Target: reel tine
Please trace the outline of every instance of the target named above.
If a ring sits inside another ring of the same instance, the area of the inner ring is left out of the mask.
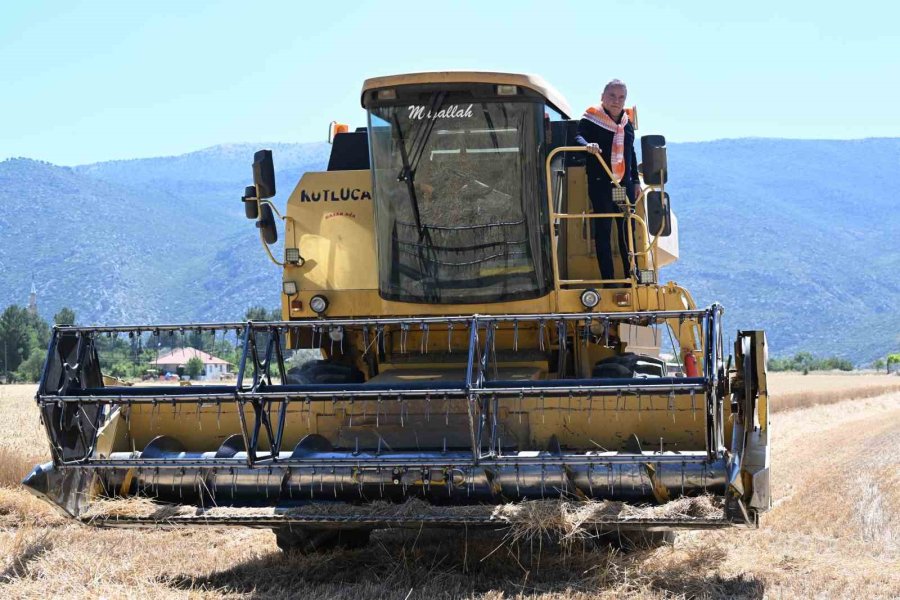
[[[454,325],[453,321],[448,321],[447,336],[447,340],[448,354],[452,354],[452,337]]]
[[[517,353],[518,349],[519,327],[518,319],[513,319],[513,348]]]
[[[542,317],[539,321],[539,349],[544,352],[544,343],[545,327],[545,323]]]
[[[400,324],[401,328],[400,345],[400,353],[405,355],[407,352],[407,338],[409,330],[409,324],[405,321]]]
[[[557,325],[556,329],[557,333],[557,344],[559,349],[561,353],[566,350],[567,328],[567,323],[561,319],[557,321]]]

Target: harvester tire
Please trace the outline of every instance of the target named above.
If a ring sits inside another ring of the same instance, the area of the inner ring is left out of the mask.
[[[322,360],[316,360],[305,363],[301,366],[290,369],[286,374],[287,382],[293,384],[323,384],[346,383],[361,383],[365,381],[363,373],[354,367]]]
[[[316,528],[280,527],[273,530],[275,534],[277,546],[285,553],[309,554],[325,552],[338,548],[352,549],[365,547],[369,541],[371,529],[338,529]]]
[[[592,372],[592,378],[622,378],[645,377],[663,377],[666,373],[665,362],[656,357],[631,353],[624,353],[597,362]]]

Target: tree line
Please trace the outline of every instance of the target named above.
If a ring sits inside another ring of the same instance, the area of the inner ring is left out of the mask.
[[[41,372],[50,338],[50,326],[40,315],[31,313],[24,307],[15,304],[7,307],[0,316],[0,375],[6,382],[21,381],[37,381]],[[59,325],[73,325],[75,320],[75,312],[65,306],[53,316],[53,323]]]
[[[135,335],[122,334],[110,336],[97,335],[94,340],[103,373],[122,378],[138,379],[147,376],[152,372],[156,360],[162,353],[181,347],[191,347],[214,355],[234,365],[240,360],[239,341],[234,335],[229,339],[221,333],[186,331],[169,336]],[[6,382],[37,382],[43,369],[51,334],[51,325],[39,315],[30,313],[25,307],[13,304],[7,307],[0,316],[0,379]],[[281,310],[254,306],[246,311],[244,319],[257,321],[281,320]],[[65,306],[53,316],[53,325],[76,325],[76,312]],[[187,362],[183,374],[195,377],[203,372],[203,362],[198,358]]]
[[[848,359],[833,356],[829,357],[818,357],[808,352],[800,352],[791,357],[773,358],[767,362],[768,370],[773,371],[797,371],[805,373],[812,371],[832,370],[851,371],[855,368],[853,363]],[[892,353],[883,358],[877,359],[871,363],[872,368],[879,372],[883,370],[887,373],[900,372],[900,353]]]
[[[770,358],[767,364],[769,371],[799,371],[805,373],[810,371],[833,370],[850,371],[854,370],[854,364],[848,359],[833,356],[829,357],[818,357],[808,352],[800,352],[791,357],[777,358]]]

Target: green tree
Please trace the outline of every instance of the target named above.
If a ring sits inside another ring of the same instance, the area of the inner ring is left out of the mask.
[[[192,379],[196,379],[204,371],[204,367],[203,360],[196,356],[189,359],[186,364],[186,374]]]
[[[15,371],[24,360],[30,356],[34,341],[31,334],[31,317],[25,308],[17,305],[9,305],[0,316],[0,362],[0,371],[7,373]]]
[[[27,326],[29,330],[29,340],[32,348],[37,347],[42,350],[46,349],[49,343],[51,330],[47,322],[37,314],[27,313]]]
[[[900,366],[900,352],[895,354],[891,354],[887,356],[886,363],[887,372],[890,373],[895,369],[893,368]]]
[[[885,360],[881,358],[879,358],[874,361],[872,365],[876,372],[880,371],[881,369],[885,367]]]
[[[20,381],[35,382],[39,381],[43,368],[45,357],[45,352],[39,348],[34,348],[28,358],[20,364],[16,372],[16,380]]]
[[[279,321],[282,319],[281,308],[275,308],[268,310],[261,306],[253,306],[248,308],[245,314],[245,320],[260,321]]]
[[[55,325],[64,326],[75,324],[75,312],[68,307],[63,307],[54,315],[53,320]]]

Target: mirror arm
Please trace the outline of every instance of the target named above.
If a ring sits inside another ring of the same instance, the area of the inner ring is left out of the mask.
[[[268,199],[257,199],[257,201],[260,205],[264,203],[269,205],[278,217],[284,220],[288,218],[282,215],[275,205]]]
[[[275,264],[283,268],[284,268],[286,263],[280,262],[276,259],[268,246],[264,240],[262,230],[260,230],[259,235],[260,240],[262,245],[266,252],[270,260]]]
[[[260,240],[271,262],[283,268],[286,266],[286,263],[278,261],[274,256],[269,247],[264,240],[262,230],[260,230],[259,233]],[[257,199],[258,206],[264,203],[269,205],[278,217],[284,221],[287,221],[290,217],[282,215],[275,205],[269,199]]]

